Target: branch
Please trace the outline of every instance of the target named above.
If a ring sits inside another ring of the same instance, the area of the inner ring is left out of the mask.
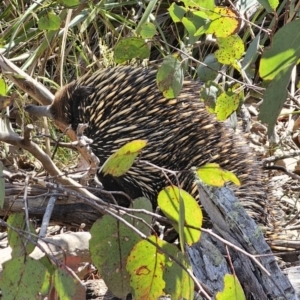
[[[54,99],[54,95],[42,84],[35,80],[7,59],[2,55],[0,55],[0,67],[3,74],[6,77],[11,81],[18,87],[26,93],[30,95],[36,101],[43,105],[50,105]],[[68,129],[66,125],[55,120],[55,124],[59,127],[62,132],[66,132],[66,135],[73,141],[77,141],[76,133],[72,129]],[[80,145],[76,145],[77,151],[84,157],[87,162],[91,163],[89,155],[85,148],[80,147]],[[93,168],[93,163],[91,167]]]

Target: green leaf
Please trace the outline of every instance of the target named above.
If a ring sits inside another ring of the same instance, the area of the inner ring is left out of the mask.
[[[156,29],[155,25],[149,22],[147,22],[142,25],[141,24],[141,29],[139,34],[140,34],[143,39],[149,39],[153,37],[156,33]]]
[[[206,108],[207,108],[210,113],[215,113],[215,108],[217,99],[223,92],[223,90],[221,86],[216,83],[212,81],[207,81],[200,89],[200,100],[205,103]]]
[[[190,299],[190,300],[194,299],[194,283],[192,279],[184,269],[176,263],[174,262],[171,264],[167,264],[165,268],[164,276],[163,277],[166,283],[165,292],[171,296],[170,299]],[[189,262],[187,257],[182,253],[178,251],[174,251],[171,253],[169,253],[179,261],[188,269],[193,270]]]
[[[258,2],[265,8],[268,13],[271,13],[275,11],[279,3],[279,0],[257,0],[257,2]],[[287,24],[283,25],[286,26],[286,25]]]
[[[200,8],[204,10],[212,11],[214,8],[215,3],[214,2],[213,0],[184,0],[182,1],[186,7]]]
[[[47,270],[51,276],[53,275],[55,271],[57,266],[53,264],[52,263],[50,259],[46,254],[44,257],[43,255],[43,257],[39,259],[39,261]],[[46,285],[45,281],[44,283],[44,287]]]
[[[135,159],[146,145],[148,141],[142,140],[136,140],[128,143],[122,147],[109,157],[102,167],[102,171],[104,175],[109,174],[113,176],[117,177],[121,176],[129,170],[133,163]]]
[[[144,40],[144,39],[136,37],[132,37],[128,38],[125,38],[121,39],[115,47],[114,52],[114,58],[116,63],[123,63],[128,60],[135,58],[144,59],[148,58],[150,55],[150,51],[147,45]]]
[[[189,34],[189,42],[191,45],[194,41],[194,39],[199,37],[206,32],[202,28],[207,22],[207,16],[206,12],[202,11],[189,11],[185,8],[181,6],[179,6],[175,3],[172,3],[172,4],[168,10],[170,15],[174,23],[182,22]]]
[[[7,87],[6,83],[4,79],[0,78],[0,95],[2,96],[6,96],[7,94]]]
[[[225,38],[218,38],[217,41],[220,49],[215,52],[215,55],[218,61],[223,64],[229,65],[233,65],[236,69],[240,70],[240,66],[237,62],[242,56],[244,53],[244,44],[241,38],[237,35],[233,35]]]
[[[60,27],[60,23],[61,23],[60,19],[57,15],[52,12],[50,12],[45,16],[41,17],[38,23],[38,27],[40,30],[53,31],[58,30]]]
[[[234,111],[236,111],[244,97],[243,93],[243,89],[240,88],[240,85],[235,85],[235,86],[218,96],[216,103],[215,110],[215,112],[219,121],[223,121],[227,119]],[[240,92],[236,91],[240,90]]]
[[[136,243],[142,239],[139,236],[129,228],[121,222],[108,215],[105,215],[94,223],[91,229],[90,251],[93,263],[95,264],[108,287],[114,294],[116,296],[120,298],[126,298],[126,295],[131,292],[130,285],[130,278],[126,268],[127,259],[131,250]]]
[[[214,163],[209,163],[197,169],[197,174],[204,183],[211,186],[220,187],[224,186],[226,182],[230,181],[237,185],[238,186],[240,186],[240,182],[238,178],[235,175],[235,174],[229,171],[222,169],[218,164]]]
[[[258,34],[253,40],[250,44],[243,59],[242,64],[242,69],[245,70],[250,67],[251,63],[255,61],[256,61],[257,58],[259,54],[258,54],[260,39],[260,34]]]
[[[244,292],[238,279],[235,275],[227,274],[225,274],[224,279],[224,288],[222,292],[218,292],[216,296],[216,300],[246,300],[246,298]]]
[[[265,81],[273,80],[267,88],[263,96],[264,100],[260,108],[259,119],[268,124],[268,135],[272,133],[277,120],[277,118],[286,99],[287,95],[287,87],[289,82],[291,71],[296,64],[300,57],[300,38],[299,34],[294,34],[294,32],[298,32],[300,24],[300,20],[298,19],[287,24],[278,30],[278,32],[274,35],[271,47],[263,53],[259,70],[260,75]]]
[[[261,77],[265,80],[273,80],[280,73],[284,72],[284,75],[287,71],[290,73],[292,69],[297,63],[300,57],[300,35],[294,33],[298,33],[300,26],[300,19],[299,19],[286,24],[277,31],[273,38],[272,43],[270,49],[265,50],[262,56],[260,63],[259,72]]]
[[[203,62],[203,63],[207,65],[207,66],[202,65],[202,64],[198,67],[197,72],[199,80],[205,82],[212,80],[213,80],[217,77],[218,73],[218,72],[221,68],[221,65],[217,60],[214,54],[208,54],[205,58]]]
[[[182,23],[188,32],[189,34],[189,43],[192,44],[196,41],[194,40],[197,39],[202,35],[206,32],[203,30],[199,30],[199,28],[203,28],[203,26],[205,26],[207,22],[207,15],[202,11],[199,11],[195,12],[190,12],[183,17],[182,19]]]
[[[224,38],[234,34],[238,32],[240,25],[240,19],[236,12],[230,8],[220,7],[215,7],[214,11],[209,17],[211,21],[207,29],[206,33],[214,34],[217,37],[222,37]]]
[[[183,70],[180,61],[172,55],[168,55],[170,56],[165,57],[163,62],[161,66],[159,67],[156,78],[158,89],[163,93],[164,97],[169,98],[174,98],[178,96],[181,90],[183,83],[183,77],[184,79]]]
[[[45,267],[38,261],[31,258],[27,256],[26,258],[22,256],[13,258],[3,264],[3,269],[2,276],[0,282],[2,293],[3,299],[8,300],[36,299],[38,300],[39,294],[42,290],[46,291],[49,290],[50,280],[50,275]],[[42,287],[46,283],[47,285],[47,289]]]
[[[4,205],[5,195],[5,181],[3,173],[3,164],[0,160],[0,208],[2,209]]]
[[[80,3],[80,1],[78,0],[59,0],[58,2],[64,6],[67,7],[74,7],[79,5]]]
[[[79,299],[85,299],[86,295],[85,290],[82,285],[78,282],[74,280],[71,274],[60,268],[55,270],[54,275],[54,287],[58,295],[60,300]]]
[[[185,226],[191,226],[199,229],[202,225],[202,212],[197,202],[190,194],[183,190],[175,186],[168,186],[159,193],[158,198],[158,204],[164,214],[171,220],[175,222],[174,227],[178,233],[178,226],[180,219],[180,198],[181,196],[184,204],[184,220],[185,218],[184,226],[184,240],[190,245],[196,242],[200,239],[201,230],[194,229]]]
[[[147,23],[150,18],[155,14],[155,12],[153,13],[154,9],[155,11],[156,5],[158,0],[150,0],[152,1],[148,1],[146,8],[143,12],[139,22],[136,27],[136,33],[139,34],[140,34],[140,31],[143,24]]]
[[[170,7],[168,9],[170,15],[174,23],[181,22],[182,20],[182,19],[187,11],[184,7],[180,6],[175,3],[172,3]]]
[[[14,213],[9,216],[7,223],[17,230],[28,232],[29,230],[28,237],[26,233],[20,234],[16,231],[8,227],[8,242],[12,249],[12,254],[11,252],[12,257],[26,254],[30,254],[35,248],[35,244],[31,243],[28,239],[29,237],[33,242],[37,242],[37,237],[34,229],[31,223],[29,223],[30,228],[27,228],[25,220],[25,216],[24,213]]]
[[[268,0],[269,3],[271,8],[272,8],[273,11],[277,11],[276,10],[279,4],[279,0]]]
[[[265,91],[263,97],[263,102],[260,107],[259,118],[262,122],[268,124],[268,135],[270,136],[273,132],[278,116],[287,98],[288,93],[287,88],[290,81],[290,69],[285,69],[275,77]]]
[[[153,212],[152,205],[151,201],[148,199],[144,197],[140,197],[135,199],[134,199],[132,208],[135,209],[143,209],[150,212]],[[151,235],[150,234],[150,227],[140,220],[132,218],[130,222],[134,227],[143,233],[147,236]],[[152,224],[152,216],[139,212],[131,212],[131,215],[133,215],[143,220],[148,224]]]

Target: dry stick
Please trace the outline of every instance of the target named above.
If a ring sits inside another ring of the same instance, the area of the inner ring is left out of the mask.
[[[292,178],[298,181],[299,183],[300,181],[300,176],[287,170],[286,168],[281,166],[274,165],[272,166],[265,166],[264,169],[269,170],[279,170],[283,172]]]
[[[27,226],[28,232],[30,232],[29,222],[28,207],[28,202],[27,197],[28,193],[27,193],[29,182],[29,176],[26,176],[25,180],[24,197],[25,215],[26,222]],[[33,128],[32,126],[27,126],[24,130],[24,139],[29,139],[30,137],[30,133]]]
[[[293,150],[286,152],[287,153],[272,156],[263,159],[263,164],[266,165],[267,163],[276,162],[277,160],[281,160],[287,158],[298,156],[300,156],[300,150]]]
[[[28,193],[27,194],[28,190],[29,176],[26,176],[25,180],[24,197],[25,216],[26,226],[29,234],[30,230],[30,226],[28,210],[28,203],[27,199]]]
[[[57,199],[57,195],[53,196],[50,197],[44,214],[43,217],[39,234],[39,238],[42,238],[46,236],[47,231],[54,207]],[[54,189],[53,193],[57,192]]]
[[[46,234],[49,223],[52,213],[54,206],[55,201],[57,198],[57,196],[51,196],[46,209],[45,213],[43,217],[40,233],[40,237],[44,237]],[[27,194],[28,184],[29,178],[30,177],[26,176],[25,181],[24,199],[25,207],[25,217],[28,230],[28,232],[30,232],[29,221],[28,207]],[[30,140],[30,133],[33,129],[33,125],[29,125],[24,128],[24,140]]]
[[[26,73],[11,62],[2,55],[0,55],[0,65],[3,75],[18,86],[22,90],[28,94],[34,99],[43,105],[50,105],[54,99],[54,95],[40,83],[35,80]]]
[[[4,76],[6,77],[22,90],[26,93],[30,95],[36,101],[43,105],[50,105],[54,99],[54,95],[44,86],[40,83],[35,80],[11,62],[2,55],[0,53],[0,68]],[[85,148],[77,145],[76,148],[78,152],[82,155],[87,162],[91,163],[91,168],[94,168],[93,162],[94,161],[90,162],[90,157]],[[77,141],[77,137],[75,132],[70,128],[67,132],[67,136],[73,141]],[[55,120],[55,123],[60,129],[63,133],[66,129],[67,125]]]
[[[72,186],[73,189],[94,200],[98,200],[100,199],[88,191],[81,185],[66,176],[60,171],[47,154],[45,154],[41,148],[35,143],[28,139],[22,138],[16,134],[0,133],[0,140],[4,142],[24,149],[28,151],[36,158],[42,163],[46,171],[52,176],[57,176],[57,181],[62,184]]]

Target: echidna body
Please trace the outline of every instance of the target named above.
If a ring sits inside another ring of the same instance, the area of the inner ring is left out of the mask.
[[[166,99],[158,89],[156,83],[156,71],[129,67],[118,67],[99,71],[85,76],[67,85],[58,92],[52,105],[47,107],[42,114],[46,114],[63,123],[72,125],[75,131],[79,123],[88,123],[88,128],[83,133],[94,141],[90,147],[103,164],[108,157],[127,142],[138,139],[146,139],[148,143],[140,158],[161,167],[176,171],[186,170],[193,166],[199,166],[211,162],[216,162],[224,168],[233,172],[238,176],[242,183],[241,188],[235,188],[235,194],[244,204],[253,217],[262,224],[266,223],[266,190],[263,176],[259,166],[242,136],[237,135],[223,123],[218,122],[206,109],[199,99],[199,84],[192,81],[185,82],[181,94],[175,99]],[[133,198],[144,195],[154,202],[159,191],[169,183],[158,169],[136,162],[124,176],[116,178],[99,174],[99,178],[106,189],[124,191]],[[185,190],[197,197],[193,174],[184,172],[179,175],[179,180]],[[27,111],[38,114],[38,109],[28,105]]]

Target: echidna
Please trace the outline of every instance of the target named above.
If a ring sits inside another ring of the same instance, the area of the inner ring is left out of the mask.
[[[158,166],[173,170],[186,170],[193,166],[200,166],[209,162],[216,162],[222,167],[233,172],[238,176],[242,183],[241,188],[235,188],[235,194],[244,204],[253,217],[263,225],[267,222],[261,219],[266,217],[266,189],[264,185],[264,179],[260,168],[243,137],[237,135],[224,123],[219,123],[206,109],[198,97],[200,84],[192,81],[185,81],[181,94],[175,99],[165,99],[158,90],[156,83],[156,71],[129,67],[116,67],[86,75],[70,83],[61,89],[55,96],[54,102],[49,106],[37,106],[29,105],[25,108],[29,113],[51,117],[58,121],[71,126],[75,131],[79,123],[88,123],[88,127],[83,133],[93,141],[91,147],[95,155],[99,157],[101,163],[105,162],[108,157],[127,142],[138,139],[144,139],[148,141],[147,147],[143,150],[141,159],[146,160]],[[158,193],[164,186],[169,185],[164,176],[158,169],[136,162],[124,176],[117,178],[99,175],[100,180],[107,190],[122,190],[133,198],[144,195],[154,202]],[[184,189],[196,197],[197,193],[194,182],[194,175],[185,173],[179,174],[179,179]]]

